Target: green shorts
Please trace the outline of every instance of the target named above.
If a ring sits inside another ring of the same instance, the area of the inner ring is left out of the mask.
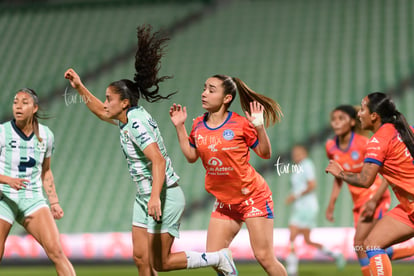
[[[316,222],[319,209],[318,206],[309,206],[304,205],[300,206],[293,206],[291,212],[290,218],[289,221],[289,225],[295,226],[301,229],[311,229],[316,227]]]
[[[22,225],[25,218],[32,214],[41,208],[46,207],[48,208],[48,206],[45,199],[38,197],[34,198],[12,199],[8,197],[0,192],[0,219],[4,220],[10,224],[13,224],[15,220]]]
[[[133,218],[132,224],[138,227],[147,228],[148,233],[168,233],[175,237],[179,238],[179,230],[181,218],[185,207],[185,198],[182,190],[179,186],[175,186],[164,189],[161,194],[161,206],[162,214],[161,221],[155,221],[152,217],[148,215],[148,210],[147,205],[151,195],[137,195],[134,203]]]

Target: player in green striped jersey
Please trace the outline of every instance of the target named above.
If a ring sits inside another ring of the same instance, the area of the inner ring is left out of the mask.
[[[54,142],[54,136],[48,127],[38,123],[38,97],[32,89],[24,88],[16,93],[13,104],[13,113],[14,119],[0,125],[0,260],[3,255],[5,242],[11,228],[15,221],[22,225],[41,245],[49,258],[55,265],[58,275],[76,275],[70,262],[63,252],[60,242],[58,229],[53,219],[61,219],[64,213],[59,203],[55,187],[54,180],[50,165]],[[49,208],[43,195],[42,186],[46,193],[50,204]]]
[[[170,77],[158,77],[159,63],[163,53],[163,45],[167,39],[158,32],[152,34],[149,26],[138,27],[138,46],[135,65],[136,73],[133,81],[125,79],[111,83],[106,90],[106,102],[102,102],[93,95],[82,83],[77,73],[72,69],[68,69],[65,73],[65,77],[84,99],[87,106],[96,116],[105,121],[119,126],[121,147],[126,157],[131,177],[137,187],[137,192],[134,206],[132,234],[134,259],[139,271],[139,275],[156,275],[156,271],[163,271],[212,266],[225,275],[238,275],[229,249],[225,249],[215,252],[200,252],[189,251],[172,253],[171,248],[175,238],[179,236],[179,227],[185,203],[184,195],[178,184],[179,177],[174,171],[163,141],[160,131],[156,122],[144,108],[138,104],[138,100],[143,97],[146,101],[153,102],[169,98],[172,94],[165,96],[159,95],[159,83]]]

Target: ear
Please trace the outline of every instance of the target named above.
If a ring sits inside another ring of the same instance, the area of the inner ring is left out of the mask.
[[[351,119],[351,127],[355,127],[356,124],[356,120],[355,119]]]
[[[379,117],[378,113],[374,112],[373,111],[370,115],[371,120],[373,121],[377,120],[381,120],[380,115]]]
[[[125,99],[121,101],[121,103],[122,109],[126,109],[131,106],[130,101],[127,99]]]
[[[33,113],[34,114],[38,111],[39,107],[39,106],[35,104],[34,106]]]
[[[224,101],[223,100],[224,104],[227,104],[231,102],[232,98],[233,98],[231,94],[227,94],[226,96],[225,94]]]

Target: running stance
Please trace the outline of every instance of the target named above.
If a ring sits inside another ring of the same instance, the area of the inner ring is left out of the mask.
[[[58,275],[76,275],[73,266],[63,252],[58,229],[54,220],[62,218],[64,214],[59,202],[55,187],[53,175],[51,168],[51,158],[54,147],[54,135],[47,126],[38,123],[38,96],[32,89],[24,88],[16,93],[13,104],[13,120],[0,125],[0,261],[3,255],[6,239],[14,222],[21,224],[39,243],[44,249],[48,257],[54,264]],[[42,186],[46,193],[50,206],[50,210],[43,195]]]
[[[225,275],[237,275],[230,250],[221,248],[215,252],[203,253],[189,251],[172,253],[171,248],[175,238],[179,236],[179,226],[185,203],[184,195],[178,183],[179,177],[175,172],[172,166],[172,161],[168,155],[157,123],[145,109],[137,103],[141,97],[150,102],[169,98],[172,94],[163,96],[158,93],[159,83],[169,77],[158,77],[159,63],[163,53],[163,46],[167,39],[158,32],[152,33],[149,26],[138,27],[138,46],[135,65],[136,73],[133,81],[125,79],[113,82],[106,89],[106,99],[104,103],[99,100],[84,86],[76,72],[72,68],[66,71],[65,76],[80,95],[88,98],[87,107],[100,119],[119,126],[121,147],[126,157],[130,174],[137,188],[133,212],[132,229],[133,256],[140,275],[157,275],[156,271],[163,271],[210,266],[214,266]]]
[[[328,159],[337,161],[346,171],[355,172],[360,172],[362,168],[367,147],[368,138],[360,134],[360,125],[357,119],[357,111],[352,105],[342,105],[335,108],[331,113],[331,126],[335,134],[335,138],[327,140],[326,149]],[[377,175],[372,186],[368,189],[348,185],[354,205],[353,210],[355,231],[354,246],[361,267],[361,271],[364,276],[370,276],[369,260],[363,248],[363,243],[371,230],[382,217],[389,208],[391,200],[390,194],[387,188],[388,184]],[[329,221],[334,221],[333,214],[336,200],[340,192],[343,183],[342,179],[334,178],[333,187],[329,204],[326,212],[326,216]],[[411,246],[399,247],[389,247],[386,251],[392,260],[404,258],[414,254],[414,248]]]
[[[193,163],[200,158],[206,170],[205,179],[205,187],[207,191],[215,196],[216,200],[209,224],[207,238],[207,251],[215,251],[219,249],[228,247],[245,222],[249,233],[251,245],[256,258],[268,275],[286,275],[286,271],[280,262],[275,258],[273,244],[273,207],[272,192],[262,176],[249,164],[251,147],[260,158],[269,159],[271,156],[271,145],[264,124],[274,123],[279,120],[282,115],[278,104],[271,99],[255,92],[239,79],[223,75],[216,75],[207,79],[201,97],[202,107],[208,112],[194,120],[190,136],[184,127],[187,116],[186,107],[175,104],[170,108],[171,119],[176,129],[180,146],[188,162]],[[228,109],[235,98],[238,90],[242,107],[245,112],[246,118]]]
[[[406,240],[414,236],[414,166],[413,162],[414,148],[414,135],[404,116],[396,108],[392,100],[385,94],[377,92],[368,95],[362,100],[361,109],[358,113],[362,128],[374,132],[366,147],[363,167],[360,172],[351,172],[344,170],[338,162],[331,160],[325,171],[354,186],[367,188],[373,186],[378,172],[392,188],[400,203],[377,222],[364,241],[364,248],[369,259],[371,272],[375,275],[392,275],[392,266],[385,249],[392,245]]]

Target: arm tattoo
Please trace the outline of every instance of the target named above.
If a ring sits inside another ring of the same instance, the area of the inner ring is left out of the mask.
[[[340,177],[345,181],[350,184],[354,186],[367,188],[371,186],[373,183],[379,169],[379,166],[374,164],[369,163],[365,163],[360,173],[342,172],[340,173]]]

